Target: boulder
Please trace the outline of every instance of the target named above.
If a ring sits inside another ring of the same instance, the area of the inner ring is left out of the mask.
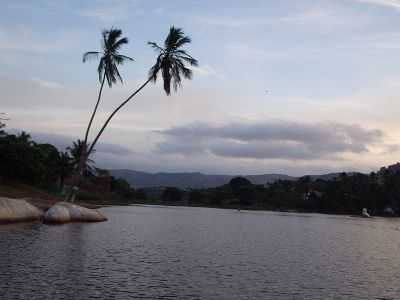
[[[44,216],[44,223],[57,223],[59,224],[71,222],[100,222],[108,220],[105,216],[96,210],[83,207],[76,205],[72,203],[64,202],[59,202],[48,209]]]
[[[25,221],[32,221],[39,220],[43,217],[43,213],[41,210],[27,202],[26,200],[20,199],[16,199],[0,197],[0,223],[20,222]]]

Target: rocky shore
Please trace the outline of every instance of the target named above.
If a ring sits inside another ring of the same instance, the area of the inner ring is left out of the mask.
[[[72,203],[64,202],[59,202],[47,210],[42,220],[46,223],[52,223],[56,224],[72,222],[100,222],[108,220],[105,216],[95,209],[91,209],[76,205]]]
[[[28,221],[36,221],[42,219],[44,212],[38,208],[32,205],[24,199],[14,199],[0,197],[0,223],[6,223]]]
[[[64,202],[59,202],[49,203],[49,207],[37,207],[31,203],[26,199],[19,199],[0,197],[0,224],[5,223],[36,221],[42,221],[45,223],[60,224],[72,222],[100,222],[108,220],[103,214],[96,210],[77,205],[72,203]]]

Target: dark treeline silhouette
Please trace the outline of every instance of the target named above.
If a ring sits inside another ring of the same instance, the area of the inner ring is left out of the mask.
[[[78,140],[72,146],[67,148],[66,151],[61,151],[51,144],[43,144],[35,142],[30,135],[23,131],[18,134],[8,134],[5,129],[5,124],[0,121],[0,185],[7,185],[17,183],[21,183],[31,185],[56,195],[64,196],[67,191],[66,187],[73,173],[80,161],[80,157],[83,146],[83,142]],[[124,179],[117,179],[109,175],[107,171],[102,170],[95,168],[93,160],[88,159],[85,164],[84,173],[83,187],[79,194],[79,199],[86,201],[94,200],[98,202],[106,200],[109,202],[132,202],[135,197],[135,191]],[[98,178],[108,178],[107,182],[109,186],[105,193],[96,193],[96,189],[101,183]],[[138,198],[143,198],[140,193]]]
[[[263,185],[252,184],[248,179],[241,177],[234,177],[228,184],[213,188],[183,190],[175,187],[170,187],[150,189],[134,189],[126,180],[114,178],[108,171],[99,169],[94,166],[94,162],[89,159],[85,164],[82,188],[78,193],[79,199],[85,201],[94,201],[98,203],[138,203],[216,207],[227,208],[258,209],[286,211],[315,212],[353,214],[360,214],[363,208],[367,208],[372,215],[400,215],[400,167],[399,163],[369,174],[353,173],[342,173],[330,180],[313,179],[309,176],[302,177],[297,180],[280,180]],[[18,134],[8,134],[3,120],[0,124],[0,184],[19,183],[28,184],[56,194],[63,195],[64,187],[72,183],[73,171],[80,162],[83,146],[83,142],[79,140],[63,151],[50,144],[37,143],[24,131]]]
[[[342,173],[337,177],[330,180],[317,179],[313,180],[308,175],[297,180],[280,180],[264,185],[255,185],[245,178],[239,177],[233,178],[228,184],[215,188],[182,190],[172,187],[167,187],[157,196],[153,196],[153,201],[167,204],[182,205],[219,207],[226,208],[258,209],[288,211],[313,212],[348,214],[360,214],[364,207],[373,215],[400,215],[400,165],[397,164],[386,168],[382,168],[379,172],[367,174],[355,173]]]

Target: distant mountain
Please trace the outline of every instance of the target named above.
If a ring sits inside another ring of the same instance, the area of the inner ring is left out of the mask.
[[[109,170],[114,177],[126,179],[132,186],[139,188],[143,188],[164,186],[172,186],[182,188],[207,188],[220,186],[229,182],[235,176],[231,175],[209,175],[196,172],[190,173],[149,173],[131,170],[121,169],[117,170]],[[255,175],[243,176],[250,180],[254,184],[263,184],[281,179],[290,180],[296,179],[295,177],[279,174],[265,174],[263,175]]]
[[[150,173],[132,170],[122,169],[116,169],[114,170],[110,170],[111,175],[118,178],[122,178],[128,181],[133,187],[138,188],[164,187],[171,186],[181,188],[210,188],[220,186],[228,183],[233,178],[237,176],[242,176],[248,179],[254,184],[264,184],[273,182],[277,180],[295,180],[300,178],[282,174],[243,175],[210,175],[197,172],[181,173]],[[322,179],[325,180],[332,180],[340,175],[340,173],[327,173],[329,174],[315,175],[309,175],[312,180]]]

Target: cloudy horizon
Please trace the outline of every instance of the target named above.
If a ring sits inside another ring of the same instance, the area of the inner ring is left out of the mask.
[[[98,167],[122,168],[153,172],[201,172],[211,174],[251,174],[282,173],[290,175],[317,174],[342,171],[370,172],[396,162],[400,154],[399,98],[400,94],[400,33],[396,31],[400,14],[400,0],[283,1],[254,1],[252,5],[222,1],[170,1],[168,7],[163,1],[120,0],[116,1],[100,0],[83,3],[76,1],[13,1],[9,0],[0,14],[0,87],[1,91],[0,112],[5,112],[10,119],[7,123],[8,130],[25,130],[42,142],[51,142],[64,149],[73,139],[81,138],[98,93],[97,60],[82,64],[82,53],[100,49],[100,32],[113,26],[121,29],[130,42],[121,52],[135,58],[135,62],[125,64],[119,68],[125,83],[106,88],[92,137],[111,110],[145,80],[149,68],[154,62],[154,52],[146,44],[148,40],[162,43],[170,25],[181,27],[194,40],[187,48],[200,64],[194,71],[193,81],[183,81],[182,89],[167,98],[160,83],[146,87],[112,122],[102,138],[95,157]]]

